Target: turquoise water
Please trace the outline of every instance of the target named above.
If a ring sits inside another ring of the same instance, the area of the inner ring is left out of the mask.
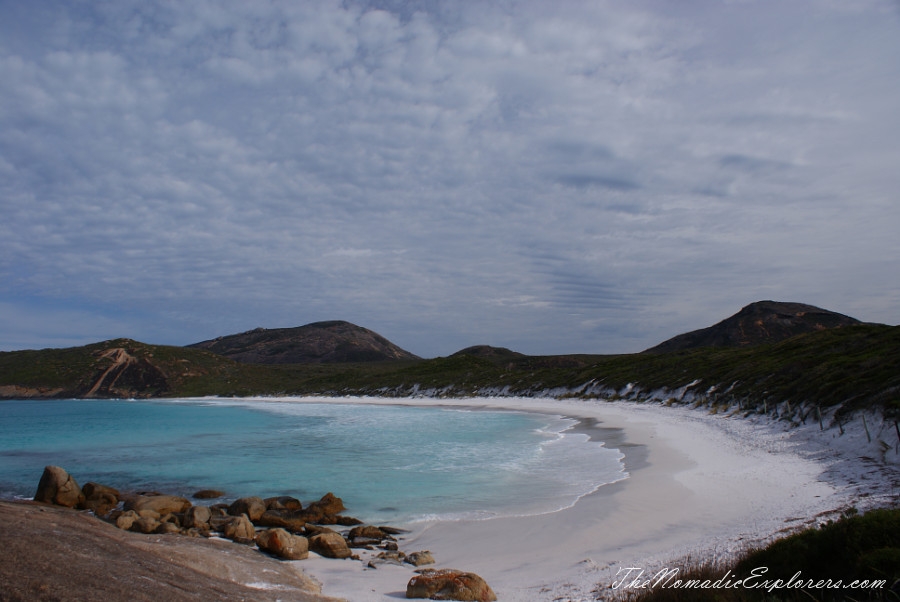
[[[572,419],[535,413],[353,404],[246,400],[170,400],[148,401],[100,400],[21,401],[0,401],[0,497],[32,497],[44,466],[52,464],[64,467],[81,484],[91,480],[126,490],[153,490],[184,495],[206,488],[225,490],[227,499],[251,495],[292,495],[306,502],[331,491],[344,499],[348,514],[370,522],[412,523],[423,520],[541,514],[565,508],[603,484],[624,478],[620,453],[569,429],[576,423]]]

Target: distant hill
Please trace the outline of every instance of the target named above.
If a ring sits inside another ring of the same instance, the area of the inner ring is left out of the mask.
[[[237,362],[212,350],[147,344],[124,338],[71,348],[0,352],[0,399],[296,396],[315,395],[350,396],[415,396],[460,397],[501,395],[645,400],[651,398],[738,405],[745,412],[763,412],[801,422],[811,418],[810,407],[838,408],[842,415],[864,408],[880,407],[889,420],[900,420],[900,327],[861,323],[842,315],[801,304],[759,302],[745,308],[735,316],[712,327],[672,339],[697,348],[677,347],[674,351],[636,354],[529,356],[490,346],[469,347],[448,357],[417,359],[399,349],[403,361],[357,361],[369,357],[362,342],[373,337],[380,346],[393,347],[376,334],[344,322],[327,322],[294,329],[252,331],[236,337],[231,351],[241,353],[237,339],[244,338],[245,351],[288,357],[289,336],[280,352],[271,335],[302,332],[307,345],[318,340],[321,347],[308,352],[313,362],[274,364]],[[228,349],[229,336],[206,343]],[[342,362],[327,358],[356,359]]]
[[[246,332],[222,337],[189,345],[186,347],[204,349],[241,363],[258,364],[314,364],[325,363],[378,362],[421,359],[372,331],[345,321],[326,321],[293,328],[269,329],[259,328]]]
[[[679,335],[643,352],[646,353],[665,353],[703,347],[745,347],[765,343],[774,343],[802,334],[862,323],[856,319],[810,305],[799,303],[767,301],[754,302],[743,308],[736,314],[712,326]]]
[[[494,360],[501,360],[526,357],[522,354],[502,347],[495,347],[487,345],[476,345],[461,350],[453,354],[451,357],[467,355],[477,357]]]
[[[150,345],[129,339],[116,339],[73,348],[16,351],[0,353],[0,398],[100,398],[163,397],[178,394],[186,396],[212,394],[225,394],[246,390],[226,383],[253,382],[238,363],[208,352],[180,347]]]

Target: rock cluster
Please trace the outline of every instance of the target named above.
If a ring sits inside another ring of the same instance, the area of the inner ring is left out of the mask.
[[[353,549],[380,550],[366,565],[373,569],[388,564],[420,566],[434,564],[435,560],[427,550],[406,554],[400,550],[396,538],[403,530],[386,526],[365,525],[357,519],[339,514],[346,509],[341,499],[330,493],[306,506],[291,496],[239,498],[230,504],[194,505],[187,498],[153,492],[123,494],[113,488],[91,482],[82,487],[61,467],[46,466],[33,499],[41,502],[92,511],[98,517],[122,529],[147,534],[179,534],[197,537],[221,536],[238,543],[257,546],[261,551],[283,560],[303,560],[311,551],[328,558],[361,560]],[[495,600],[489,586],[477,575],[446,570],[436,571],[426,569],[409,581],[406,597],[428,597],[446,600]],[[194,495],[195,499],[222,498],[223,492],[205,490]],[[351,527],[345,535],[329,527],[335,525]],[[481,597],[453,597],[473,595]]]
[[[239,543],[256,544],[260,549],[277,557],[292,560],[307,558],[309,549],[329,558],[351,558],[350,542],[339,533],[322,525],[358,525],[361,521],[338,514],[345,509],[341,499],[329,493],[306,507],[297,499],[287,496],[264,499],[257,497],[241,497],[230,504],[194,505],[187,498],[150,492],[123,495],[116,489],[90,482],[80,489],[75,479],[62,468],[55,466],[46,466],[33,499],[41,502],[87,510],[122,529],[148,534],[177,533],[192,536],[221,536]],[[204,490],[196,498],[221,497],[221,492]],[[381,532],[377,527],[369,527]]]

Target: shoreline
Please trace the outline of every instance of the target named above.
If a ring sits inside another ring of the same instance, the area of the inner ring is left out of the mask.
[[[564,416],[579,421],[573,428],[597,437],[625,454],[623,461],[628,478],[604,486],[580,499],[574,506],[548,514],[426,523],[413,529],[402,545],[408,550],[430,549],[437,562],[434,568],[454,568],[478,573],[491,585],[500,600],[595,600],[615,579],[617,570],[631,567],[658,568],[688,555],[727,557],[750,545],[764,543],[781,533],[814,524],[820,516],[832,516],[863,499],[834,472],[835,458],[826,457],[827,443],[779,429],[774,425],[740,417],[714,416],[701,410],[630,402],[520,398],[475,398],[454,400],[419,398],[264,398],[268,401],[399,405],[528,411]],[[322,593],[361,602],[401,598],[411,572],[338,565],[316,561],[305,563],[303,567],[322,584]],[[844,469],[855,472],[859,465],[843,454]]]
[[[704,408],[603,400],[498,397],[449,399],[405,398],[260,397],[239,399],[241,403],[265,402],[409,406],[528,412],[564,417],[576,422],[564,432],[583,434],[623,454],[625,478],[599,487],[564,509],[537,515],[411,522],[409,532],[400,536],[400,547],[408,553],[428,549],[437,562],[427,568],[452,568],[477,573],[492,587],[501,601],[565,600],[570,602],[607,599],[618,571],[634,567],[653,573],[684,558],[725,559],[744,549],[835,516],[852,505],[864,510],[898,502],[894,491],[900,490],[900,448],[884,451],[885,425],[873,442],[865,422],[820,431],[820,425],[789,425],[757,417],[713,412]],[[306,575],[319,585],[306,595],[357,602],[404,599],[407,581],[415,575],[414,567],[385,564],[369,569],[366,563],[377,552],[359,550],[362,561],[327,559],[311,553],[306,560],[291,562],[268,561]],[[189,544],[165,536],[159,546],[174,546],[168,559],[180,569],[194,568],[178,550]],[[873,452],[882,446],[881,463]],[[218,551],[228,556],[229,542]],[[46,552],[34,543],[37,556]],[[99,567],[107,560],[96,558]]]

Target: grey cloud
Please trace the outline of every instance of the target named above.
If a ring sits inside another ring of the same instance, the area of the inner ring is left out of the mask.
[[[845,13],[829,4],[704,7],[613,4],[384,2],[123,2],[89,5],[37,1],[0,9],[28,34],[0,18],[0,278],[13,284],[0,303],[28,324],[58,324],[67,304],[99,331],[133,328],[152,342],[186,343],[260,325],[266,315],[284,326],[331,318],[356,320],[423,355],[447,354],[466,344],[508,342],[532,353],[640,350],[712,313],[722,317],[757,297],[757,290],[890,322],[898,290],[872,258],[898,255],[895,159],[900,128],[893,101],[897,97],[900,48],[878,5]],[[754,42],[755,30],[770,32],[769,44]],[[819,29],[803,25],[814,12]],[[826,270],[816,254],[832,258]]]
[[[556,181],[562,185],[581,189],[594,187],[605,188],[620,191],[628,191],[640,188],[639,184],[626,178],[611,176],[606,176],[587,174],[569,174],[556,176]]]
[[[575,139],[564,139],[560,138],[549,141],[546,145],[547,150],[552,153],[557,154],[568,160],[587,160],[611,161],[617,158],[613,150],[606,145],[587,142],[587,141]]]
[[[761,173],[785,170],[790,168],[791,164],[787,162],[765,158],[755,157],[738,154],[729,154],[719,158],[718,163],[722,166],[752,173]]]

